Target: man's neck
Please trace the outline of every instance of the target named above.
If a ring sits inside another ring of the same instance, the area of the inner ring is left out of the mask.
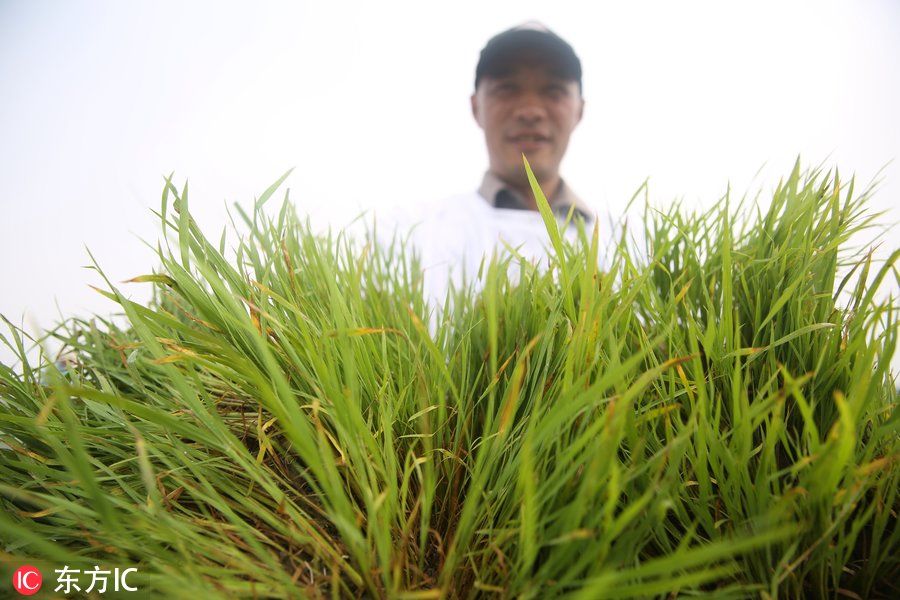
[[[530,210],[538,210],[535,198],[530,185],[527,179],[523,181],[509,181],[497,175],[504,183],[518,193],[527,204]],[[557,192],[561,182],[561,177],[557,174],[548,178],[538,180],[540,187],[548,201],[550,205]]]

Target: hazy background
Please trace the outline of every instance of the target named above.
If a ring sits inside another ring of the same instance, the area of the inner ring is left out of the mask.
[[[361,210],[427,200],[476,188],[487,162],[482,137],[468,110],[477,54],[491,35],[526,20],[539,19],[573,44],[583,63],[586,111],[563,166],[563,176],[590,205],[616,214],[648,175],[652,201],[705,205],[717,200],[729,181],[736,192],[772,189],[799,153],[807,165],[823,162],[867,183],[900,152],[900,3],[888,0],[723,3],[719,2],[554,2],[348,2],[68,2],[0,0],[0,313],[31,330],[49,327],[62,315],[108,314],[117,307],[87,286],[103,282],[88,265],[87,245],[113,282],[150,272],[157,262],[140,239],[156,242],[160,230],[149,208],[158,208],[163,176],[173,171],[179,185],[189,178],[191,210],[205,230],[217,233],[227,222],[225,207],[236,201],[246,205],[289,167],[296,167],[288,182],[294,202],[319,223],[346,224]],[[900,183],[900,164],[888,164],[874,204],[896,222]],[[126,284],[122,287],[137,300],[149,297],[147,284]],[[12,352],[0,347],[0,360],[10,363]],[[888,237],[882,256],[899,245]]]

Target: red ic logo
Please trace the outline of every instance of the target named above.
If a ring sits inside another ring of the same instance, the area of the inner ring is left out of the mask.
[[[29,596],[38,592],[42,585],[42,575],[38,569],[29,565],[25,565],[16,570],[13,576],[13,586],[19,594]]]

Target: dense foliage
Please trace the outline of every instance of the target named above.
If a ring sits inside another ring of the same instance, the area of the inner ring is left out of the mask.
[[[881,266],[846,243],[875,218],[864,210],[867,196],[830,174],[796,167],[765,208],[722,200],[705,213],[646,209],[638,248],[624,227],[615,241],[583,229],[580,244],[566,244],[537,189],[552,242],[548,264],[535,267],[508,251],[483,265],[477,289],[455,290],[447,311],[435,312],[423,301],[420,266],[401,244],[359,246],[343,235],[315,235],[286,201],[274,216],[262,210],[282,180],[260,196],[233,253],[207,239],[188,214],[186,193],[167,180],[159,214],[163,228],[159,272],[132,280],[156,288],[149,304],[131,302],[111,281],[103,293],[120,304],[129,326],[101,318],[71,319],[49,334],[66,342],[66,362],[28,364],[26,334],[11,325],[6,338],[24,364],[0,369],[0,557],[9,571],[26,561],[47,567],[138,566],[135,582],[149,596],[173,598],[254,597],[541,598],[562,595],[591,599],[715,594],[719,597],[899,597],[900,419],[888,364],[897,342],[898,304],[878,300],[878,283],[897,275],[895,254]]]

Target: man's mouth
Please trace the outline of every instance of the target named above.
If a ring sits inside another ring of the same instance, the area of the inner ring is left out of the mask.
[[[550,137],[537,133],[523,133],[507,137],[512,143],[541,143],[550,141]]]
[[[508,142],[517,148],[518,152],[527,152],[540,150],[547,147],[550,142],[550,137],[537,133],[521,133],[507,137]]]

